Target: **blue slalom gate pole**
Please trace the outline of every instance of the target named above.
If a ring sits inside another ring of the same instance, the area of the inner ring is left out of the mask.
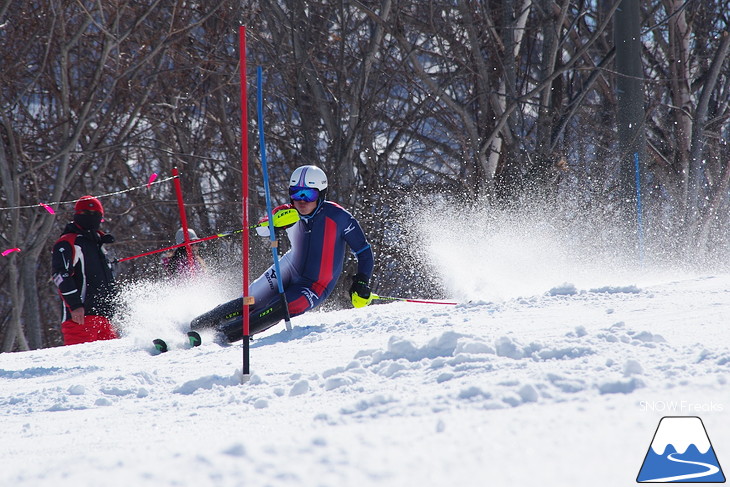
[[[291,320],[281,278],[279,261],[277,249],[278,245],[275,234],[273,215],[269,185],[269,176],[266,156],[264,132],[263,113],[262,69],[259,65],[257,69],[257,108],[259,135],[259,142],[265,193],[267,213],[269,220],[269,231],[271,247],[279,293],[285,308],[286,312],[285,322],[287,331],[292,331]]]
[[[644,240],[643,230],[642,205],[640,179],[640,171],[639,156],[638,152],[634,152],[635,172],[635,180],[637,204],[637,215],[638,237],[638,242],[640,262],[643,264],[644,256],[643,240]]]

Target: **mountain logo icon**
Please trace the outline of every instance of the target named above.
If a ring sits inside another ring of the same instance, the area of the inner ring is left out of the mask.
[[[643,483],[695,482],[704,483],[724,483],[726,480],[702,421],[699,417],[689,416],[680,417],[663,417],[660,421],[637,477],[636,482]]]

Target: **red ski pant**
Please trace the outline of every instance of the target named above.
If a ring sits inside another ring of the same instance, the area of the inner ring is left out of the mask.
[[[119,338],[112,325],[106,317],[94,315],[88,315],[84,317],[84,324],[79,324],[71,320],[68,320],[62,323],[61,328],[64,339],[64,345],[70,345],[101,340],[107,340]]]

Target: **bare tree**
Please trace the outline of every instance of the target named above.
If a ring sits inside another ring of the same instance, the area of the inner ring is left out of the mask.
[[[117,6],[106,6],[96,2],[72,3],[53,1],[26,5],[22,9],[4,11],[2,19],[3,93],[2,130],[0,140],[0,175],[3,184],[4,222],[0,243],[23,249],[9,261],[9,301],[12,317],[3,331],[2,351],[43,347],[44,326],[51,326],[50,305],[58,306],[48,281],[49,271],[46,254],[53,241],[55,217],[40,207],[38,202],[49,202],[60,218],[68,216],[74,200],[84,194],[106,194],[133,186],[150,173],[149,155],[144,149],[156,124],[168,122],[155,119],[149,109],[166,96],[156,81],[174,70],[173,52],[190,39],[189,35],[226,4],[222,3],[207,10],[190,9],[179,5],[165,6],[158,2],[143,6],[124,3]],[[128,231],[134,236],[135,213],[120,199],[107,205],[112,230]],[[114,222],[124,214],[124,222]]]
[[[728,55],[730,47],[728,36],[727,2],[710,3],[664,0],[646,11],[652,41],[645,50],[646,70],[653,82],[649,87],[647,133],[653,162],[651,168],[658,184],[655,192],[663,195],[659,203],[657,227],[665,227],[669,233],[682,236],[677,242],[685,258],[691,259],[693,255],[702,255],[711,250],[711,227],[717,235],[725,235],[728,219],[720,209],[727,208],[728,163],[726,146],[718,129],[728,120]]]
[[[169,244],[178,226],[176,204],[171,184],[143,185],[152,172],[168,177],[173,167],[180,168],[190,224],[204,234],[234,229],[240,223],[240,118],[237,39],[238,25],[247,25],[250,88],[256,67],[263,68],[263,127],[250,112],[251,212],[257,216],[263,207],[257,131],[263,128],[276,203],[287,202],[279,191],[296,165],[320,164],[332,178],[330,196],[351,208],[365,225],[378,255],[376,273],[381,292],[418,291],[418,282],[428,281],[417,261],[412,266],[400,206],[414,195],[430,192],[515,205],[534,198],[564,219],[585,219],[591,211],[621,208],[629,187],[620,177],[627,139],[633,136],[619,112],[621,81],[634,79],[637,94],[643,90],[645,134],[649,150],[643,173],[651,202],[650,225],[657,250],[669,240],[681,251],[727,248],[730,172],[727,128],[729,91],[727,16],[729,2],[640,1],[641,72],[624,74],[611,33],[619,0],[580,2],[538,0],[460,1],[370,0],[224,0],[214,4],[105,2],[48,0],[10,9],[8,1],[0,7],[0,185],[0,246],[23,249],[1,258],[0,337],[3,351],[58,345],[58,303],[49,275],[47,254],[76,198],[84,194],[104,195],[108,229],[119,238],[114,250],[121,258]],[[133,259],[118,266],[123,281],[149,276],[149,259]],[[220,239],[221,259],[235,262],[240,248]],[[249,107],[256,107],[256,90],[249,89]],[[40,203],[52,204],[53,216]]]

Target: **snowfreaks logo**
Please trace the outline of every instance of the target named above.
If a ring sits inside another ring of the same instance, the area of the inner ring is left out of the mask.
[[[669,417],[661,418],[637,478],[637,482],[660,483],[677,482],[725,483],[725,478],[700,417]]]

